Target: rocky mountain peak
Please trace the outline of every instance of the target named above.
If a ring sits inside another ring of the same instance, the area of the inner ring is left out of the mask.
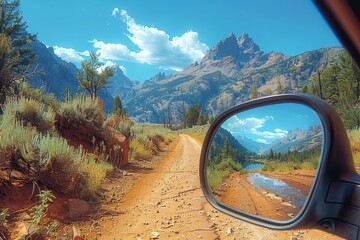
[[[154,78],[159,81],[165,79],[166,78],[165,73],[163,73],[159,72],[157,75],[156,74]]]
[[[260,49],[259,47],[247,33],[242,33],[237,40],[238,44],[239,47],[241,52],[246,52],[244,53],[252,52],[256,52],[260,51]]]
[[[223,58],[228,56],[236,58],[238,56],[238,52],[239,48],[237,40],[234,34],[232,32],[228,37],[222,40],[216,44],[216,46],[207,53],[203,60],[219,60]]]
[[[219,60],[223,62],[223,64],[231,63],[240,68],[253,59],[253,62],[249,65],[260,65],[264,63],[268,58],[269,54],[261,52],[259,47],[247,33],[242,34],[237,38],[232,32],[228,37],[224,39],[217,43],[215,47],[210,50],[203,59],[202,62],[210,60],[216,61]]]
[[[162,80],[166,78],[165,73],[162,73],[160,72],[158,73],[154,76],[148,80],[146,81],[153,82],[157,82]]]

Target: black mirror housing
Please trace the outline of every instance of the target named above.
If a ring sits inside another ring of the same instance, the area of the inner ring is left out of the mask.
[[[356,172],[354,167],[350,145],[346,131],[340,118],[330,105],[315,96],[303,94],[285,94],[261,98],[243,103],[228,110],[215,119],[213,123],[210,127],[204,141],[200,161],[200,179],[203,192],[210,204],[220,211],[239,219],[261,226],[278,230],[282,230],[298,228],[319,228],[349,239],[358,239],[360,235],[359,231],[360,221],[358,217],[360,213],[360,177]],[[296,217],[287,221],[270,220],[251,214],[246,213],[234,208],[228,206],[214,197],[206,180],[206,168],[205,164],[208,157],[210,145],[215,133],[223,122],[230,116],[253,108],[280,103],[297,103],[305,105],[314,110],[318,115],[323,126],[323,149],[320,164],[317,173],[315,177],[313,186],[303,208]]]

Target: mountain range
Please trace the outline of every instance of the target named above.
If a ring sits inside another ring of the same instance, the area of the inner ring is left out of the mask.
[[[203,112],[215,116],[230,107],[238,104],[250,98],[249,90],[251,85],[255,84],[259,93],[265,93],[269,88],[274,94],[279,84],[283,85],[287,93],[297,92],[307,83],[318,67],[326,61],[332,64],[335,57],[343,49],[338,47],[317,49],[295,56],[286,56],[280,52],[270,52],[265,54],[249,35],[245,33],[237,37],[233,34],[222,40],[206,54],[200,62],[195,62],[183,70],[167,76],[160,73],[145,82],[137,83],[126,78],[116,79],[126,86],[118,89],[112,93],[120,96],[130,116],[135,120],[141,122],[151,122],[160,123],[165,113],[170,109],[173,123],[179,123],[181,118],[181,112],[184,104],[188,107],[195,104],[201,104]]]
[[[276,140],[270,144],[259,143],[244,136],[233,136],[240,145],[240,150],[244,151],[244,147],[248,152],[250,152],[261,154],[268,154],[271,148],[276,154],[277,152],[285,153],[289,151],[305,152],[306,151],[320,148],[322,144],[322,129],[320,125],[313,125],[306,130],[302,129],[294,129],[289,131],[285,137]],[[234,143],[232,146],[236,146]]]
[[[110,80],[112,84],[99,95],[104,99],[106,111],[111,108],[113,97],[119,96],[130,117],[137,122],[145,122],[160,123],[166,113],[171,113],[172,124],[180,123],[184,106],[188,108],[195,104],[200,104],[203,112],[215,116],[230,107],[238,104],[250,98],[249,90],[251,85],[255,84],[259,94],[269,90],[276,94],[276,89],[279,84],[283,85],[286,93],[297,92],[307,83],[318,67],[327,60],[331,65],[334,58],[343,49],[338,47],[332,48],[324,48],[311,51],[295,56],[286,56],[280,52],[263,52],[248,34],[244,33],[237,38],[233,33],[219,42],[211,49],[207,53],[201,61],[193,63],[183,70],[167,76],[163,73],[159,73],[153,77],[143,82],[134,81],[125,76],[120,67],[114,67],[114,75]],[[35,87],[44,86],[47,92],[54,92],[57,97],[61,97],[63,90],[68,86],[73,92],[78,91],[78,83],[76,79],[76,74],[79,70],[73,64],[65,62],[54,54],[54,50],[39,42],[34,42],[34,49],[38,57],[37,63],[45,74],[36,76],[30,80]]]
[[[319,125],[312,125],[309,129],[305,130],[301,129],[294,129],[288,132],[287,136],[283,138],[279,139],[275,141],[271,144],[260,150],[260,154],[268,154],[271,148],[275,152],[279,152],[283,153],[289,151],[293,151],[302,152],[310,150],[315,149],[321,148],[322,144],[322,127]]]
[[[250,151],[256,153],[260,152],[263,149],[267,148],[268,145],[264,143],[260,143],[252,140],[244,136],[238,135],[240,136],[235,136],[235,139],[243,146]]]

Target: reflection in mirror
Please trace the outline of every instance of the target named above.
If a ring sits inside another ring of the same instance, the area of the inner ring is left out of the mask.
[[[289,220],[298,214],[305,202],[312,186],[321,155],[323,136],[322,124],[318,116],[310,107],[295,103],[282,103],[255,108],[235,114],[227,119],[216,132],[212,140],[206,165],[206,174],[207,182],[214,196],[220,201],[227,205],[245,212],[274,220]]]

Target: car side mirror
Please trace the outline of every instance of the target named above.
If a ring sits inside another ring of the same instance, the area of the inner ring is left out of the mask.
[[[213,207],[236,218],[265,227],[280,230],[299,228],[320,228],[349,239],[358,239],[360,222],[360,179],[354,168],[350,146],[345,129],[338,115],[327,103],[312,95],[298,94],[294,95],[281,95],[262,98],[247,102],[229,109],[217,118],[210,127],[203,144],[200,163],[200,178],[203,191],[207,199]]]

